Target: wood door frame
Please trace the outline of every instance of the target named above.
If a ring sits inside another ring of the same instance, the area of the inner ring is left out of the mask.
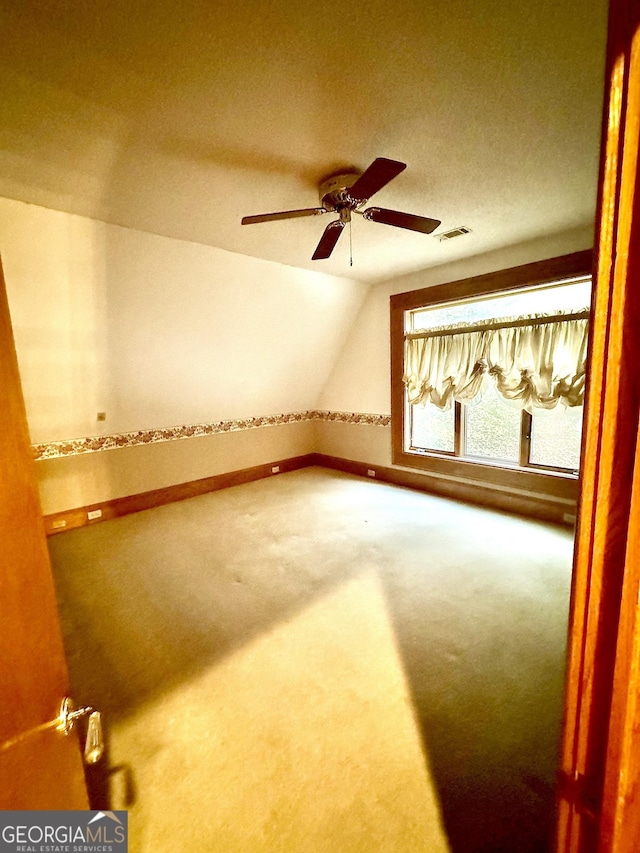
[[[640,849],[640,706],[639,700],[640,613],[637,600],[640,581],[640,446],[638,442],[638,416],[640,405],[640,188],[638,165],[640,110],[640,3],[636,0],[611,0],[610,10],[597,222],[596,277],[591,330],[589,387],[587,402],[570,621],[565,720],[558,799],[557,853],[632,853]]]

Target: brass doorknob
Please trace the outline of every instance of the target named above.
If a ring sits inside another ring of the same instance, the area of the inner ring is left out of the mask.
[[[104,740],[100,712],[91,706],[84,706],[74,710],[71,698],[66,696],[62,701],[58,721],[57,729],[67,736],[71,732],[77,720],[88,715],[87,731],[84,750],[84,759],[87,764],[93,764],[100,760],[104,752]]]

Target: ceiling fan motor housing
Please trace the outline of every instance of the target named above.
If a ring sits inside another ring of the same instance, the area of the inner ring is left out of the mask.
[[[363,201],[356,203],[348,196],[348,190],[356,181],[362,173],[352,172],[338,174],[330,177],[320,184],[319,190],[320,204],[328,211],[338,211],[342,208],[348,208],[353,210]]]
[[[327,225],[312,257],[313,260],[323,260],[330,257],[345,226],[350,223],[353,212],[359,213],[370,221],[425,234],[429,234],[442,223],[438,220],[379,207],[371,207],[361,210],[370,198],[406,169],[406,163],[379,156],[363,173],[355,169],[332,173],[319,186],[320,207],[281,211],[244,217],[240,220],[243,225],[318,215],[327,212],[335,213],[339,216]]]

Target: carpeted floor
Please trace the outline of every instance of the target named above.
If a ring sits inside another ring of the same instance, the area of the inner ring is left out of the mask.
[[[309,468],[56,536],[50,541],[75,700],[95,704],[104,712],[109,738],[108,757],[89,774],[95,805],[130,808],[131,853],[207,850],[234,853],[351,851],[395,853],[541,853],[549,849],[560,721],[573,539],[568,530],[318,468]]]

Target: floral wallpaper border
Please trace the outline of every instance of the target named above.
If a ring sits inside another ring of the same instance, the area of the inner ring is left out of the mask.
[[[166,428],[136,431],[124,433],[56,441],[32,445],[35,459],[42,460],[148,444],[278,425],[302,421],[317,420],[363,425],[390,426],[391,419],[389,415],[311,410],[310,411],[222,421],[203,424],[177,426]]]

